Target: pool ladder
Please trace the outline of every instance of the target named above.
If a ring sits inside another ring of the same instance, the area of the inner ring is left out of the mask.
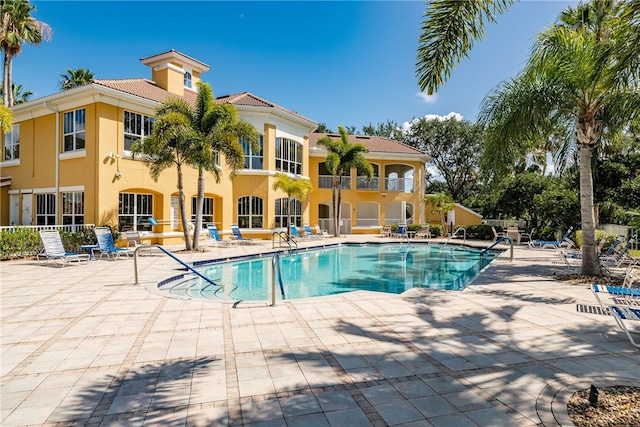
[[[463,242],[466,242],[466,229],[463,227],[458,227],[451,236],[444,244],[445,247],[457,234],[461,229],[463,233]]]
[[[276,253],[272,260],[272,274],[271,293],[272,297],[271,302],[271,307],[276,305],[275,299],[276,291],[276,278],[279,284],[282,297],[283,301],[285,298],[285,294],[282,277],[281,266],[280,255]]]
[[[497,245],[504,241],[508,241],[510,245],[510,261],[514,260],[513,259],[513,239],[510,237],[502,237],[485,249],[480,252],[479,256],[482,258],[486,253],[488,251]]]
[[[298,247],[298,242],[290,235],[284,231],[274,231],[272,234],[272,249],[275,248],[275,242],[277,237],[279,247],[282,247],[282,243],[283,241],[288,245],[289,249],[293,249],[294,246],[297,251]]]
[[[160,245],[150,245],[144,244],[137,247],[134,252],[134,267],[135,285],[139,284],[138,267],[137,261],[138,257],[138,250],[152,248],[156,248],[171,258],[176,261],[184,267],[190,272],[194,274],[209,283],[215,286],[221,286],[214,282],[209,278],[193,268],[192,266],[183,261],[177,257]]]

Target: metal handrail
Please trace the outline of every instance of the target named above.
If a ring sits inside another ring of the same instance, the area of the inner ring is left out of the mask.
[[[279,238],[279,243],[283,241],[288,245],[290,250],[292,248],[291,241],[294,244],[296,249],[298,249],[298,245],[296,240],[291,236],[287,233],[283,231],[276,231],[272,233],[272,249],[275,248],[275,236],[277,235]]]
[[[207,282],[215,286],[221,286],[210,279],[201,273],[196,270],[191,266],[180,259],[161,246],[156,244],[154,245],[144,244],[138,246],[134,251],[134,269],[135,281],[134,285],[139,284],[138,273],[137,258],[138,260],[138,250],[142,249],[151,248],[156,248],[160,250],[171,258],[178,262],[183,266],[189,271],[198,276]]]
[[[282,275],[281,268],[280,256],[276,252],[272,260],[272,290],[271,288],[272,301],[271,306],[276,306],[275,299],[275,288],[276,276],[279,282],[282,298],[284,301],[285,297],[285,293],[283,285]]]
[[[463,242],[466,242],[466,229],[463,227],[458,227],[460,228],[456,229],[449,239],[445,242],[444,246],[446,246],[449,242],[451,240],[455,237],[458,232],[458,231],[462,230],[463,232]]]
[[[513,259],[513,240],[512,238],[507,236],[508,237],[502,237],[495,242],[491,245],[480,252],[479,256],[482,257],[488,251],[503,241],[508,240],[510,243],[510,261],[514,260]]]

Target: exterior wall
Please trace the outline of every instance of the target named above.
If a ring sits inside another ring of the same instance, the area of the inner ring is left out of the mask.
[[[454,208],[454,227],[469,225],[480,225],[482,222],[482,216],[472,212],[460,205],[456,205]],[[425,222],[436,224],[442,224],[438,210],[432,205],[426,205]],[[445,223],[449,226],[449,220]]]
[[[352,234],[377,234],[386,221],[386,205],[397,202],[404,202],[413,204],[414,222],[418,223],[423,214],[421,184],[424,180],[424,164],[419,161],[409,161],[387,160],[374,157],[368,159],[370,163],[378,165],[378,172],[380,180],[379,190],[357,190],[357,171],[353,168],[350,174],[352,186],[350,190],[342,189],[342,203],[349,203],[350,213],[341,212],[341,217],[350,220]],[[316,154],[309,158],[309,172],[314,190],[309,197],[310,224],[318,224],[320,214],[318,205],[323,204],[332,207],[332,188],[319,188],[319,165],[325,161],[326,155],[320,156]],[[414,167],[414,192],[390,191],[384,189],[385,167],[400,164]],[[374,225],[357,225],[357,210],[359,205],[364,202],[370,202],[378,205],[378,215],[379,223]]]

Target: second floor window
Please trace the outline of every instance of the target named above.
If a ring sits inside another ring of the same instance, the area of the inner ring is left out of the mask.
[[[152,129],[155,119],[141,114],[125,111],[124,114],[124,151],[130,151],[133,144],[135,142],[143,139],[151,134]]]
[[[20,128],[20,124],[14,124],[11,132],[5,133],[4,138],[4,148],[3,161],[15,160],[19,159],[19,150]]]
[[[253,151],[250,144],[242,138],[240,138],[240,142],[244,151],[245,155],[245,163],[244,168],[247,169],[261,170],[264,169],[263,158],[263,136],[259,135],[259,141],[260,149],[257,151]]]
[[[66,152],[85,149],[85,139],[86,113],[85,109],[79,109],[74,111],[63,113],[63,131],[64,147],[63,151]]]
[[[295,141],[285,138],[276,138],[276,170],[300,175],[302,174],[302,145]]]
[[[186,71],[184,74],[184,86],[188,88],[192,88],[192,76],[190,72]]]

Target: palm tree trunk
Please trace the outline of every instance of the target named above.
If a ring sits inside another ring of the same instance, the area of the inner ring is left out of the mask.
[[[185,200],[183,188],[183,178],[181,168],[179,164],[177,167],[178,181],[177,185],[179,196],[179,207],[181,215],[181,219],[185,241],[185,250],[192,250],[192,246],[189,234],[187,217],[186,214]]]
[[[193,249],[199,249],[199,239],[200,231],[202,228],[202,217],[204,200],[205,182],[204,169],[199,167],[198,174],[197,197],[196,203],[195,222],[194,228]]]
[[[13,94],[11,82],[12,82],[12,56],[5,51],[4,53],[3,72],[4,70],[3,87],[3,100],[4,106],[9,107],[13,106]]]
[[[595,222],[593,198],[593,184],[591,167],[592,153],[592,147],[586,144],[580,144],[580,163],[579,167],[580,175],[580,199],[581,209],[582,249],[582,273],[589,275],[600,275],[600,269],[595,234]]]
[[[338,175],[334,176],[333,184],[332,201],[333,209],[334,231],[334,237],[339,237],[339,223],[340,207],[337,203],[337,196],[339,185],[341,188],[341,176]]]

